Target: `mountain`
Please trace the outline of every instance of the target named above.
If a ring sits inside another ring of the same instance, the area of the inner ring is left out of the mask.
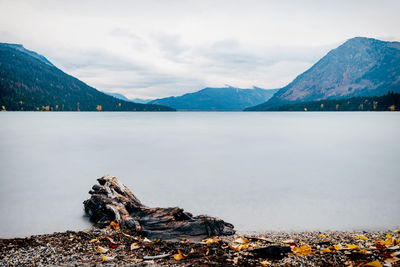
[[[152,101],[152,99],[145,99],[139,98],[136,98],[129,100],[137,103],[139,103],[146,104]]]
[[[227,87],[225,88],[205,88],[197,92],[185,94],[181,96],[158,99],[149,102],[149,103],[169,106],[178,110],[209,111],[229,111],[242,110],[247,107],[255,105],[264,102],[273,96],[273,94],[277,92],[277,90],[267,90],[255,87],[254,89],[242,89],[231,87]]]
[[[102,93],[109,95],[121,100],[128,101],[132,101],[130,100],[122,94],[118,93],[114,93],[106,92],[103,91]]]
[[[396,92],[400,92],[400,42],[387,42],[369,38],[357,37],[349,40],[337,48],[331,51],[308,70],[300,75],[292,82],[278,91],[274,96],[265,103],[259,105],[248,109],[251,110],[276,110],[279,106],[292,103],[333,99],[347,98],[361,96],[380,96],[385,94],[390,91]]]
[[[44,57],[34,52],[27,50],[21,45],[0,43],[0,108],[8,110],[27,110],[25,111],[40,110],[74,111],[78,110],[85,111],[94,111],[98,110],[109,111],[172,111],[173,109],[164,106],[139,104],[121,100],[105,94],[56,68],[53,64]]]
[[[139,98],[129,99],[125,96],[122,94],[118,93],[102,92],[104,93],[111,96],[115,97],[115,98],[136,103],[146,104],[151,101],[153,100],[151,99],[143,99]]]

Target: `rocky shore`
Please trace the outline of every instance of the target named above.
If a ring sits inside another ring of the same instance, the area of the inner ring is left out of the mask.
[[[245,233],[233,236],[217,237],[200,240],[177,240],[173,241],[151,240],[138,236],[133,236],[119,229],[117,225],[111,225],[107,228],[75,232],[70,231],[59,233],[32,236],[26,238],[0,239],[0,266],[106,266],[207,266],[211,265],[226,266],[400,266],[400,230],[390,231],[358,232],[272,232],[261,234],[253,234]]]

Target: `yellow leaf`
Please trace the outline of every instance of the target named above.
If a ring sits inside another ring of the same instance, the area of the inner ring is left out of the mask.
[[[264,267],[268,266],[272,264],[270,261],[264,260],[265,261],[261,261],[260,264]]]
[[[178,253],[173,255],[174,259],[179,261],[179,260],[183,259],[183,256],[180,250],[178,248]]]
[[[327,236],[323,234],[322,234],[317,237],[324,238]]]
[[[380,267],[383,267],[383,265],[377,260],[370,262],[363,265],[364,266]]]
[[[242,237],[235,239],[233,242],[235,243],[244,244],[248,243],[248,239],[247,238],[243,238]]]
[[[99,241],[99,239],[97,238],[93,239],[89,242],[94,243]]]
[[[241,245],[240,245],[238,249],[240,250],[238,251],[248,249],[249,247],[249,245],[245,244]]]
[[[369,252],[365,249],[360,249],[356,252],[363,254],[367,254]]]
[[[119,224],[117,222],[111,221],[110,225],[115,229],[113,230],[119,230],[120,228]]]
[[[342,248],[340,244],[338,245],[334,245],[335,250],[341,250]]]
[[[101,253],[106,253],[109,249],[102,247],[98,245],[97,244],[97,248],[96,249]]]
[[[358,245],[348,244],[345,245],[350,249],[357,249],[358,247]]]
[[[328,248],[326,248],[321,251],[324,253],[329,253],[333,251]]]
[[[368,240],[368,238],[366,237],[361,235],[355,234],[356,237],[363,240]]]
[[[114,256],[106,256],[102,255],[102,261],[107,261],[112,260],[116,257]]]
[[[388,239],[392,238],[392,235],[388,234],[386,236],[387,240]]]
[[[303,256],[308,255],[312,253],[312,251],[311,247],[307,245],[304,245],[300,247],[293,247],[292,250],[297,256]]]
[[[216,236],[212,238],[209,238],[202,240],[201,244],[202,243],[208,244],[218,242],[219,240],[217,236]]]

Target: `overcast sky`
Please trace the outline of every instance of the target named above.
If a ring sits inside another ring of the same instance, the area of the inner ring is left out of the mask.
[[[201,0],[197,1],[151,0],[134,1],[88,0],[0,0],[0,42],[21,43],[28,49],[38,52],[46,57],[62,70],[103,91],[122,93],[130,98],[156,98],[196,91],[207,86],[220,87],[227,85],[244,88],[255,86],[270,89],[282,87],[308,68],[331,49],[336,47],[348,39],[357,36],[363,36],[393,41],[400,40],[400,0],[285,0],[269,1]]]

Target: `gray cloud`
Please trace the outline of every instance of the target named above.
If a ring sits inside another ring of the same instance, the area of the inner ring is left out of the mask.
[[[105,0],[71,1],[47,0],[0,0],[0,41],[22,43],[27,48],[42,54],[66,72],[101,90],[125,93],[129,97],[161,97],[181,94],[208,86],[223,86],[227,84],[244,88],[254,85],[265,88],[275,88],[282,87],[308,68],[327,52],[349,38],[356,36],[366,36],[381,39],[400,40],[398,11],[400,7],[400,1],[394,0],[373,1],[369,0],[341,0],[331,1],[309,0],[301,1],[293,0],[271,1],[256,0],[252,1],[210,0],[195,1],[157,0],[138,1],[132,0],[121,0],[116,3]]]

